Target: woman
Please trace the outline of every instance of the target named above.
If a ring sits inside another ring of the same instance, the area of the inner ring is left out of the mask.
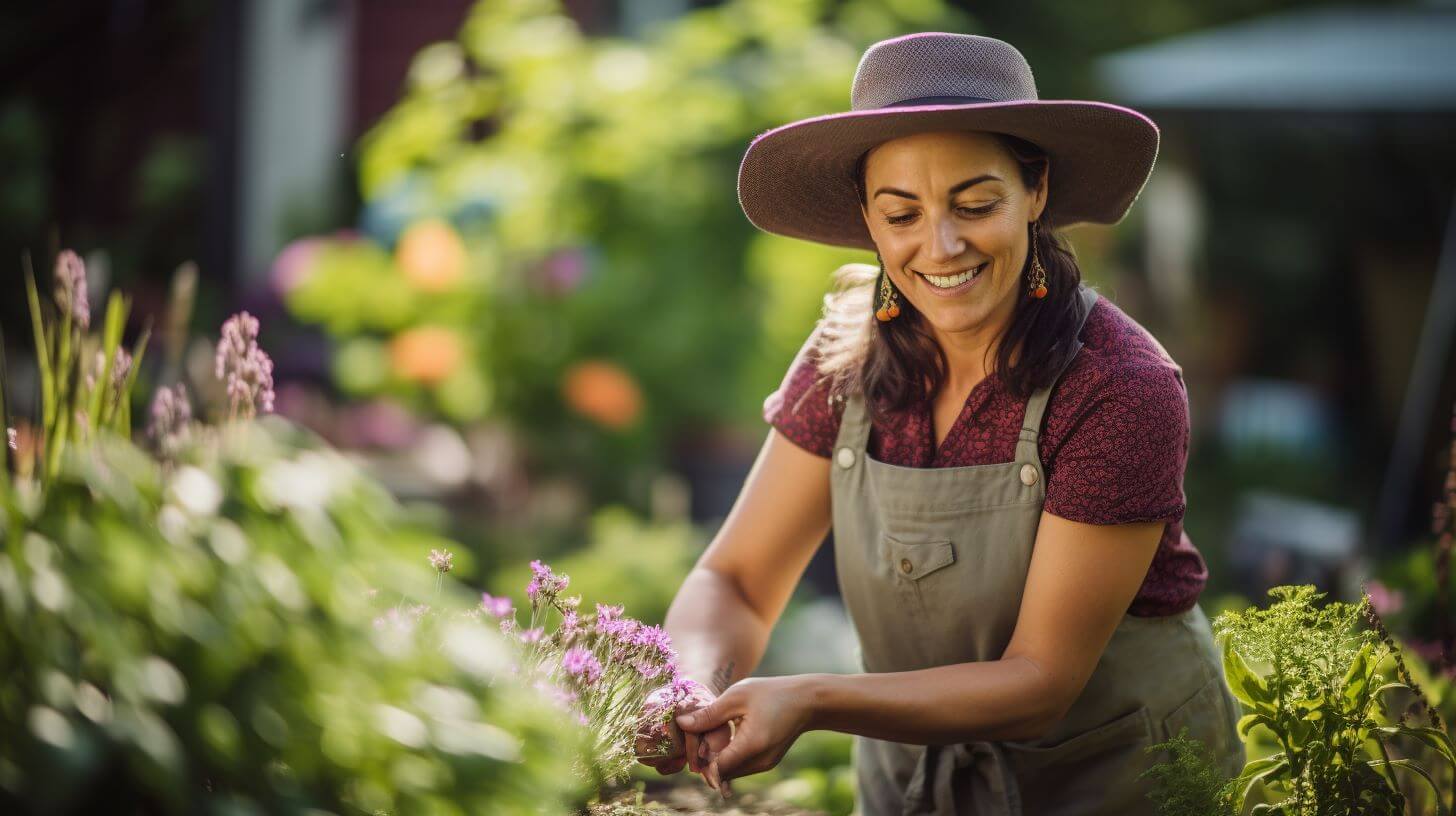
[[[682,750],[642,760],[669,774],[689,765],[715,786],[774,766],[802,732],[819,728],[854,733],[859,808],[863,814],[1131,814],[1152,812],[1142,772],[1159,758],[1144,749],[1187,728],[1231,775],[1245,762],[1233,700],[1198,596],[1208,575],[1201,556],[1181,531],[1189,416],[1181,371],[1155,339],[1114,305],[1081,285],[1077,262],[1053,230],[1076,223],[1120,221],[1149,176],[1159,142],[1156,125],[1135,111],[1097,102],[1038,100],[1030,67],[1010,44],[979,36],[931,33],[883,41],[867,50],[854,77],[852,111],[794,123],[762,135],[749,147],[740,172],[739,198],[750,221],[769,232],[876,251],[879,268],[847,266],[821,320],[765,410],[772,429],[733,510],[677,596],[665,621],[687,673],[722,694],[682,708]],[[812,554],[832,526],[841,592],[860,640],[864,674],[747,678]]]

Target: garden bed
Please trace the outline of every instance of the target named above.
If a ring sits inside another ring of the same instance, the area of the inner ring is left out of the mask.
[[[641,816],[664,814],[687,816],[698,814],[720,814],[726,816],[824,816],[824,812],[773,801],[753,792],[735,792],[731,798],[724,799],[695,778],[677,785],[666,781],[646,783],[640,790],[632,789],[604,795],[603,803],[590,807],[589,816]]]

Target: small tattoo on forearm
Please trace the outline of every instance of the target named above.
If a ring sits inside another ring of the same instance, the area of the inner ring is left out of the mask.
[[[720,694],[731,684],[735,665],[734,661],[730,660],[727,664],[718,668],[714,673],[711,679],[715,694]]]

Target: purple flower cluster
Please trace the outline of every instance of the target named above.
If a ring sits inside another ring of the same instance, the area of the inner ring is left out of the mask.
[[[677,655],[666,632],[658,625],[647,626],[632,618],[623,617],[623,607],[597,604],[597,614],[594,629],[606,642],[611,644],[610,657],[613,662],[627,663],[633,666],[644,679],[653,679],[665,674],[672,678],[677,676]]]
[[[234,415],[252,417],[257,411],[272,412],[274,403],[273,366],[271,359],[257,344],[260,321],[245,311],[228,319],[223,325],[215,360],[215,375],[226,382],[227,390]]]
[[[72,320],[80,329],[85,330],[89,328],[90,315],[85,267],[83,261],[74,251],[68,249],[61,251],[57,257],[54,272],[56,285],[55,296],[57,304],[62,311],[69,312]]]
[[[582,647],[574,647],[566,652],[562,658],[562,668],[570,675],[580,677],[585,684],[589,686],[593,685],[600,679],[603,669],[599,659],[589,650]]]
[[[169,457],[177,452],[188,436],[192,417],[192,410],[185,386],[180,383],[171,387],[163,386],[158,389],[151,404],[148,432],[160,452]]]
[[[497,618],[504,618],[513,614],[514,608],[512,600],[506,596],[493,596],[488,593],[482,593],[482,600],[481,607],[488,613]]]
[[[563,621],[558,630],[564,643],[569,641],[578,635],[582,630],[579,615],[575,610],[568,610],[563,615]]]
[[[539,560],[533,560],[530,565],[533,576],[526,589],[527,596],[535,603],[541,600],[551,600],[569,585],[569,577],[565,575],[556,575],[551,569]]]

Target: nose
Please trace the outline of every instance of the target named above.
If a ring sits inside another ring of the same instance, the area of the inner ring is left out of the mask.
[[[938,264],[948,264],[963,254],[966,248],[966,243],[959,233],[957,223],[949,213],[935,221],[932,232],[929,260]]]

